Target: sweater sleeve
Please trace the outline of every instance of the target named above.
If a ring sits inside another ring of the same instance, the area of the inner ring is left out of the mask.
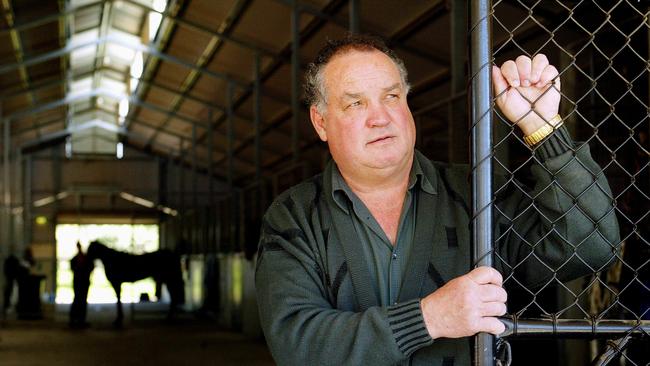
[[[343,311],[336,309],[328,299],[326,286],[322,279],[323,273],[313,247],[311,231],[304,228],[300,219],[282,204],[274,204],[266,214],[261,237],[255,280],[262,328],[275,361],[280,365],[332,365],[395,364],[404,361],[415,351],[433,342],[426,329],[418,299],[387,307],[373,307],[361,312]]]
[[[601,270],[613,262],[620,243],[619,229],[615,214],[614,200],[606,178],[602,170],[592,158],[587,144],[575,147],[566,127],[562,127],[533,149],[536,163],[531,167],[536,186],[530,192],[513,179],[495,184],[498,190],[495,214],[495,237],[497,254],[496,265],[505,275],[513,274],[516,280],[529,288],[541,287],[553,278],[564,281]]]

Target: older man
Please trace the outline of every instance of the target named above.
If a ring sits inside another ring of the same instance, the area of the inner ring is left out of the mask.
[[[466,365],[471,362],[468,337],[480,332],[499,334],[505,327],[496,317],[506,313],[506,294],[499,271],[485,266],[471,270],[468,168],[434,163],[415,150],[415,124],[407,103],[408,86],[406,70],[401,60],[379,40],[361,36],[354,36],[330,42],[318,55],[306,78],[311,121],[319,137],[328,144],[333,159],[321,174],[279,195],[264,218],[256,276],[262,325],[275,361],[282,365]],[[493,69],[493,79],[501,112],[520,127],[544,168],[533,167],[537,185],[529,197],[517,189],[506,190],[496,203],[501,213],[494,228],[506,229],[498,234],[497,253],[506,262],[497,262],[499,269],[528,286],[540,286],[556,274],[558,278],[574,278],[609,264],[619,241],[608,185],[586,147],[576,148],[557,114],[560,96],[557,71],[542,54],[531,59],[523,56]],[[514,272],[511,265],[523,262]]]

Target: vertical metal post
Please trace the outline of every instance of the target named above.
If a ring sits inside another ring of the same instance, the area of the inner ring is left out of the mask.
[[[491,4],[490,0],[477,0],[471,2],[471,73],[472,77],[471,84],[472,156],[472,202],[474,215],[472,225],[473,245],[473,262],[478,266],[491,266],[493,245],[492,236],[492,209],[491,205],[492,187],[491,132],[492,120],[490,80],[491,60],[490,12]],[[482,333],[475,337],[474,361],[475,365],[486,366],[494,364],[494,336]]]
[[[65,147],[63,150],[59,147],[54,147],[50,150],[52,158],[52,170],[53,194],[57,194],[62,191],[62,173],[63,169],[62,158],[65,158]],[[56,200],[53,205],[55,211],[51,214],[50,227],[50,239],[52,243],[56,243],[56,228],[58,224],[58,213],[60,212],[62,204],[60,200]],[[58,272],[57,250],[55,245],[54,254],[51,260],[51,278],[55,279]],[[55,294],[56,288],[56,281],[51,281],[49,290],[51,294]]]
[[[178,163],[179,195],[179,201],[180,213],[179,224],[180,240],[186,240],[189,238],[186,236],[185,229],[186,214],[185,205],[185,170],[183,164],[182,156],[178,156]],[[179,151],[183,151],[184,143],[184,139],[180,137],[179,147]],[[187,248],[182,248],[185,250]]]
[[[12,242],[17,243],[21,248],[25,248],[23,233],[24,223],[22,213],[24,210],[24,198],[23,193],[24,189],[24,185],[22,181],[24,173],[22,163],[22,152],[20,148],[15,149],[13,162],[14,166],[12,174],[14,180],[12,197],[14,201],[12,205],[22,207],[23,209],[20,215],[15,214],[11,211],[12,223],[12,228],[11,232],[12,236]]]
[[[261,103],[261,91],[260,74],[261,60],[258,52],[255,56],[255,60],[253,73],[254,81],[254,152],[255,174],[255,181],[259,183],[261,176]]]
[[[359,0],[349,0],[349,29],[350,33],[356,34],[360,33],[360,13],[359,15],[360,5]]]
[[[451,62],[450,61],[451,72],[450,95],[454,96],[466,88],[465,70],[467,57],[466,35],[467,33],[467,0],[451,0],[450,28]],[[448,106],[448,129],[449,137],[448,156],[450,162],[459,163],[467,163],[468,159],[468,137],[469,133],[464,110],[464,99],[450,99]]]
[[[422,148],[422,121],[423,117],[420,115],[416,115],[415,117],[414,115],[414,119],[416,130],[416,148],[421,150]]]
[[[23,236],[23,247],[26,247],[32,240],[32,224],[33,220],[32,213],[32,180],[33,160],[31,154],[29,154],[24,157],[23,180],[23,185],[24,189],[23,194],[23,223],[24,227]]]
[[[0,180],[2,191],[2,197],[0,200],[0,269],[3,269],[0,273],[4,273],[4,265],[5,259],[8,254],[7,248],[9,244],[7,236],[6,204],[4,192],[6,188],[8,180],[8,173],[5,169],[7,165],[6,155],[8,150],[9,135],[8,137],[9,123],[10,123],[8,119],[2,119],[2,103],[0,103],[0,120],[3,124],[3,148],[2,171],[2,176]],[[0,304],[0,313],[3,321],[5,318],[4,299]],[[0,287],[4,292],[5,282],[5,275],[0,275]]]
[[[208,153],[207,160],[208,190],[208,200],[209,208],[213,206],[213,149],[213,133],[214,129],[213,120],[213,110],[211,107],[208,112],[208,118],[207,141],[207,147]]]
[[[293,162],[296,163],[299,159],[299,116],[300,112],[299,99],[300,90],[299,86],[300,58],[299,54],[300,40],[299,30],[300,24],[300,10],[297,3],[297,0],[293,0],[292,5],[291,23],[292,39],[291,72],[291,92],[292,126],[291,144],[293,155]]]
[[[197,153],[196,149],[197,137],[196,124],[192,124],[191,145],[192,143],[191,150],[191,155],[192,169],[191,173],[192,181],[192,204],[194,210],[198,205],[198,195],[197,197],[198,192],[197,171]]]
[[[232,250],[235,244],[236,236],[237,211],[235,205],[237,201],[236,193],[233,187],[233,148],[234,144],[233,107],[233,84],[229,80],[227,87],[227,91],[226,95],[227,101],[227,160],[228,164],[227,169],[227,180],[229,196],[229,208],[230,208],[228,224],[229,224],[229,234],[230,243],[228,243],[228,249]]]
[[[12,245],[10,234],[10,207],[11,203],[10,190],[11,185],[10,180],[10,125],[11,121],[9,119],[5,119],[3,125],[3,202],[4,217],[5,221],[4,233],[5,239],[3,245],[6,247]]]
[[[254,159],[255,167],[255,181],[257,185],[254,189],[254,201],[252,204],[251,211],[253,220],[259,217],[263,215],[262,211],[261,192],[264,188],[264,185],[261,178],[261,94],[260,72],[261,64],[260,54],[256,53],[253,73],[254,81],[254,145],[255,155]],[[243,206],[243,210],[247,207]]]
[[[196,147],[197,134],[196,128],[197,130],[196,124],[192,124],[191,145],[191,169],[192,191],[192,211],[191,230],[190,234],[193,251],[191,252],[196,253],[195,246],[199,243],[197,232],[199,229],[199,225],[197,224],[199,219],[198,196],[198,187],[196,165],[197,164]]]
[[[215,219],[214,199],[213,198],[214,193],[213,186],[213,133],[214,127],[213,123],[214,119],[213,112],[213,108],[209,108],[208,113],[207,145],[207,169],[208,201],[207,218],[208,222],[207,227],[207,252],[210,252],[213,246],[215,239],[214,233]]]
[[[157,196],[157,204],[165,206],[169,206],[167,198],[168,190],[168,180],[167,180],[169,165],[169,158],[156,157],[156,161],[158,169]],[[165,224],[167,221],[163,213],[159,212],[158,215],[159,244],[160,248],[165,248],[166,246]]]
[[[234,119],[233,110],[233,84],[230,80],[227,85],[226,97],[227,99],[227,167],[227,180],[228,188],[231,192],[233,184],[233,154],[234,138],[234,134],[233,117]]]

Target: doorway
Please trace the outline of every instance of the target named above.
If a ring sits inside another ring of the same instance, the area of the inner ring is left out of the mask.
[[[57,262],[55,303],[60,304],[71,304],[74,297],[72,284],[73,276],[70,266],[70,261],[77,251],[75,243],[80,242],[83,251],[86,251],[90,242],[97,240],[113,249],[134,254],[140,254],[159,250],[159,234],[158,225],[152,224],[58,224],[56,228],[56,252]],[[92,273],[88,297],[88,304],[99,304],[116,303],[117,299],[114,291],[106,277],[102,263],[98,260]],[[126,303],[139,302],[141,298],[155,299],[155,282],[150,278],[131,283],[123,283],[121,290],[121,302]]]

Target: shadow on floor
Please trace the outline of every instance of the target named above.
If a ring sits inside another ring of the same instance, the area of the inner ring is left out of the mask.
[[[162,316],[163,312],[138,310],[124,328],[119,330],[113,329],[110,324],[114,312],[112,307],[101,306],[89,309],[90,328],[80,330],[69,329],[67,325],[67,313],[62,309],[58,309],[49,320],[33,321],[24,321],[9,319],[0,329],[0,359],[3,366],[115,365],[133,366],[154,365],[265,365],[275,365],[263,340],[251,340],[238,333],[222,330],[213,322],[198,320],[188,313],[171,323],[163,321]]]

